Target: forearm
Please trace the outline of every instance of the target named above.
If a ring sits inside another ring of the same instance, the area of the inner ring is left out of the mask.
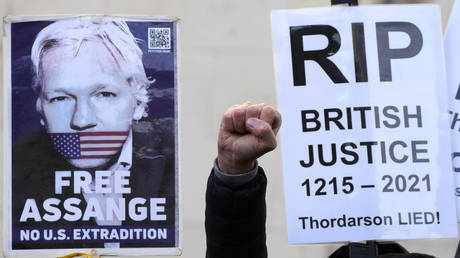
[[[263,169],[258,167],[256,174],[250,181],[243,185],[231,186],[225,183],[217,177],[213,170],[209,176],[206,195],[206,219],[205,223],[207,238],[207,257],[212,258],[239,257],[243,258],[248,257],[255,258],[267,256],[265,227],[266,217],[265,194],[267,181]]]

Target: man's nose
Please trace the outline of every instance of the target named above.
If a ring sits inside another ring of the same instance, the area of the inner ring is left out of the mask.
[[[95,115],[89,103],[85,100],[78,100],[77,99],[76,104],[70,125],[71,129],[80,131],[88,129],[93,127],[97,124],[95,119]]]

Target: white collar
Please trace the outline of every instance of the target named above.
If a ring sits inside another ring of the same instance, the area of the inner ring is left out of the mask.
[[[131,168],[132,164],[132,149],[133,151],[132,142],[133,144],[132,137],[132,130],[130,130],[127,138],[125,142],[122,147],[120,155],[116,163],[110,167],[110,170],[114,171],[119,170],[128,170]]]

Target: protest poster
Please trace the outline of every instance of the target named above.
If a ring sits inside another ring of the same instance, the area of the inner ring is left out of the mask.
[[[274,55],[279,108],[283,116],[281,138],[288,235],[290,244],[375,240],[392,240],[426,238],[452,238],[457,236],[453,176],[451,171],[449,117],[447,113],[447,89],[442,47],[442,38],[439,7],[432,5],[402,5],[378,6],[340,7],[272,11],[272,27],[274,43]]]
[[[5,140],[4,189],[5,247],[7,256],[61,255],[70,253],[69,249],[95,250],[100,255],[180,254],[179,203],[177,77],[177,19],[171,18],[92,16],[69,17],[6,17],[4,42],[5,108]]]
[[[460,28],[460,6],[458,1],[456,1],[453,6],[445,36],[445,56],[447,76],[447,83],[449,91],[449,103],[450,125],[452,141],[452,161],[456,184],[455,191],[457,206],[457,218],[460,222],[460,144],[460,72],[458,71],[460,66],[460,61],[458,57],[460,56],[460,51],[457,49],[460,42],[460,36],[458,32]]]

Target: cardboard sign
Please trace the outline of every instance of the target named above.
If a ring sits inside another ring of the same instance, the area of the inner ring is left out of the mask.
[[[457,217],[460,222],[460,74],[459,70],[460,66],[460,52],[458,49],[460,42],[460,37],[459,33],[460,27],[460,5],[458,1],[456,1],[452,10],[449,23],[446,31],[445,40],[446,68],[447,70],[447,83],[450,95],[449,96],[450,105],[449,109],[450,119],[450,125],[452,140],[452,161],[456,184],[455,192],[457,203]]]
[[[7,235],[4,239],[7,256],[27,256],[40,254],[47,257],[64,255],[79,249],[95,249],[98,255],[180,254],[179,236],[177,104],[176,19],[118,18],[106,16],[71,17],[7,18],[5,34],[5,131],[6,147],[4,201]]]
[[[381,6],[341,7],[272,11],[272,18],[276,77],[280,110],[283,116],[283,125],[281,130],[289,244],[347,241],[457,237],[450,155],[450,144],[447,109],[447,96],[439,8],[432,5],[407,6]]]

